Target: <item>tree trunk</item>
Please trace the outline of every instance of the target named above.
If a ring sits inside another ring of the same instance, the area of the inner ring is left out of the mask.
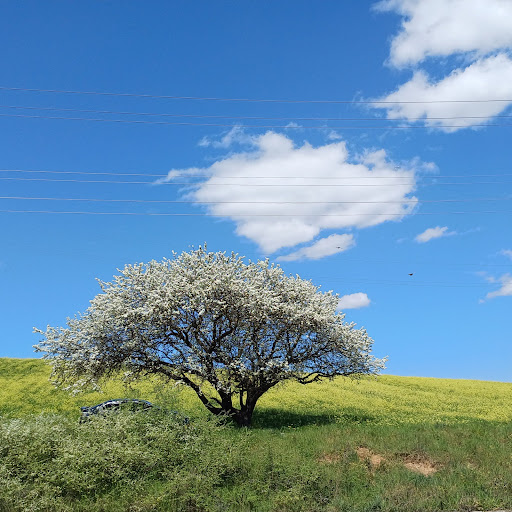
[[[245,405],[233,415],[233,418],[236,422],[239,427],[250,427],[251,425],[253,412],[258,398],[256,397],[248,397]]]
[[[236,422],[239,427],[249,427],[251,426],[253,410],[244,409],[244,410],[237,411],[239,412],[234,416],[234,418]]]

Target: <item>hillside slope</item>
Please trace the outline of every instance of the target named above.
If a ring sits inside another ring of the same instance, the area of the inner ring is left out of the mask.
[[[293,382],[284,383],[271,390],[258,401],[255,423],[278,427],[287,424],[321,423],[346,420],[384,424],[415,423],[431,423],[458,424],[473,420],[481,420],[502,422],[512,420],[512,383],[409,377],[383,375],[376,378],[368,377],[358,380],[343,378],[303,386]],[[55,389],[49,381],[51,367],[42,359],[20,359],[0,358],[0,414],[9,417],[18,417],[23,415],[55,412],[78,416],[79,405],[89,405],[120,396],[137,396],[153,401],[162,400],[162,389],[172,390],[164,397],[185,410],[201,414],[204,408],[189,389],[178,390],[171,385],[164,387],[158,382],[148,381],[128,390],[119,382],[110,382],[105,385],[103,392],[86,392],[73,396],[62,390]]]
[[[0,510],[19,511],[40,510],[88,512],[137,510],[144,511],[180,512],[184,510],[207,512],[367,512],[374,509],[383,512],[500,510],[512,508],[512,383],[388,376],[353,380],[341,378],[305,386],[290,382],[269,391],[257,405],[252,430],[215,423],[192,392],[148,380],[129,390],[115,380],[106,384],[103,393],[84,393],[72,396],[49,383],[50,366],[38,359],[0,359]],[[79,424],[79,407],[122,396],[142,397],[164,406],[153,415],[114,415]],[[176,423],[165,412],[167,406],[185,411],[191,418],[190,424]]]

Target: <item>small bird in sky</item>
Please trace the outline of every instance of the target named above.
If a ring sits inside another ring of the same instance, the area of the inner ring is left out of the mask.
[[[410,273],[407,275],[412,276],[413,276],[413,273]]]

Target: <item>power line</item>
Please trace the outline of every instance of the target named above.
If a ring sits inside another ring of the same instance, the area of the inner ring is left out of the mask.
[[[307,121],[403,121],[402,119],[398,119],[371,117],[278,117],[254,116],[220,115],[191,114],[171,113],[155,113],[145,112],[123,111],[104,110],[51,107],[43,107],[12,105],[0,105],[0,108],[27,110],[55,111],[118,115],[149,116],[180,118],[196,118],[219,119],[254,120]],[[458,116],[436,117],[428,117],[428,120],[443,120],[466,119],[488,119],[489,117],[498,118],[512,118],[512,115],[495,115],[491,116]]]
[[[373,259],[369,260],[360,258],[354,259],[345,256],[345,251],[341,251],[335,255],[342,256],[342,260],[340,260],[343,264],[348,263],[379,264],[394,265],[398,265],[402,268],[414,268],[425,265],[429,266],[450,267],[505,267],[510,268],[512,265],[512,260],[506,263],[499,264],[485,263],[452,262],[448,261],[435,261],[431,260],[427,261],[395,260],[377,260]],[[249,253],[245,252],[239,256],[252,261],[263,258],[270,257],[269,253]],[[305,279],[341,279],[345,280],[345,278],[331,275],[309,275],[302,277]],[[274,254],[278,251],[272,253],[274,258],[287,255]],[[487,284],[500,284],[498,283],[484,283]]]
[[[410,280],[406,281],[377,281],[360,279],[358,280],[353,280],[341,278],[336,278],[329,277],[330,281],[341,281],[345,284],[371,285],[398,286],[430,286],[452,288],[488,288],[491,283],[467,283],[469,284],[461,283],[433,282],[422,282]],[[317,279],[316,277],[311,279]]]
[[[425,265],[441,266],[442,267],[450,266],[473,267],[477,266],[480,267],[508,267],[512,266],[512,261],[507,263],[499,264],[471,263],[430,261],[404,261],[382,260],[375,260],[353,259],[343,258],[343,262],[371,264],[388,264],[399,265],[403,267],[415,267]],[[312,276],[311,279],[332,279],[332,276]]]
[[[158,185],[189,186],[219,186],[254,187],[386,187],[409,186],[414,183],[371,184],[340,184],[336,183],[326,184],[317,184],[313,183],[303,184],[262,184],[203,182],[173,182],[141,181],[98,180],[57,179],[47,178],[30,178],[8,177],[0,177],[0,180],[21,181],[58,182],[91,183],[120,184],[135,184]],[[477,182],[461,182],[429,183],[424,185],[431,186],[479,185],[486,185],[507,184],[512,185],[512,181],[501,181]],[[301,178],[312,180],[316,178]]]
[[[375,264],[398,265],[402,268],[412,268],[425,265],[429,266],[452,267],[504,267],[510,268],[512,265],[512,259],[506,263],[497,264],[489,263],[463,262],[437,261],[433,260],[425,261],[405,260],[361,259],[362,258],[352,259],[345,255],[346,251],[341,251],[335,255],[342,255],[342,263],[352,263]],[[274,251],[273,253],[255,252],[240,254],[238,253],[241,257],[253,260],[268,257],[272,254],[277,258],[284,255],[274,254],[278,251]],[[305,279],[346,279],[342,277],[330,275],[308,275],[302,277]]]
[[[115,199],[93,198],[69,198],[47,197],[9,196],[0,196],[0,200],[30,200],[53,201],[70,201],[120,203],[155,203],[178,204],[275,204],[279,205],[290,204],[298,204],[302,205],[313,204],[379,204],[438,203],[465,202],[485,202],[512,201],[512,198],[490,198],[456,199],[426,200],[413,199],[396,201],[205,201],[183,200],[156,200],[134,199]]]
[[[154,177],[164,179],[169,176],[165,174],[137,173],[102,172],[80,171],[62,171],[34,169],[0,169],[0,173],[6,172],[21,173],[65,174],[92,175],[121,176],[139,176]],[[246,176],[234,175],[217,176],[217,178],[242,179],[335,179],[403,179],[404,176],[317,176],[260,176],[250,175]],[[498,174],[476,174],[454,175],[419,175],[414,177],[424,179],[464,178],[479,177],[512,177],[512,173],[502,173]],[[203,173],[186,173],[182,177],[191,177],[210,178],[213,176]]]
[[[497,127],[511,127],[512,125],[504,123],[498,124],[486,123],[482,124],[458,125],[393,125],[371,126],[331,126],[327,125],[317,126],[281,125],[264,125],[250,124],[236,125],[224,123],[171,122],[167,121],[150,121],[144,120],[122,119],[89,118],[83,117],[68,117],[39,115],[17,114],[10,114],[0,113],[1,117],[40,119],[64,120],[98,122],[108,122],[128,124],[144,124],[157,125],[180,126],[213,127],[227,127],[232,128],[235,126],[242,128],[290,129],[327,129],[338,130],[361,129],[387,129],[391,130],[398,129],[419,129],[442,128]]]
[[[128,97],[163,99],[182,100],[219,101],[226,102],[281,103],[304,103],[337,104],[420,104],[443,103],[469,103],[512,102],[512,99],[503,99],[499,98],[478,100],[472,99],[423,100],[405,101],[373,100],[339,100],[279,99],[268,99],[215,97],[190,96],[168,95],[161,95],[142,93],[126,93],[110,92],[69,90],[55,89],[29,88],[0,86],[0,90],[11,91],[52,93],[62,94],[107,96]]]
[[[409,212],[397,213],[368,213],[346,214],[265,214],[243,213],[222,214],[198,213],[176,213],[136,212],[99,212],[77,211],[62,211],[40,210],[19,210],[1,209],[0,213],[26,213],[49,214],[69,214],[92,215],[114,215],[137,216],[177,216],[182,217],[186,216],[197,217],[207,216],[216,217],[313,217],[347,217],[370,216],[394,216],[401,217],[407,215]],[[414,215],[448,215],[453,214],[457,215],[470,214],[507,214],[512,213],[512,211],[445,211],[443,212],[422,212],[414,213]]]

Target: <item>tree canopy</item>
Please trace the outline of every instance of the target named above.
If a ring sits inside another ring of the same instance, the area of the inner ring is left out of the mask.
[[[384,365],[384,359],[378,359],[370,354],[373,342],[364,329],[356,329],[354,324],[344,322],[344,314],[337,312],[338,296],[331,292],[322,292],[311,282],[295,276],[287,276],[281,267],[266,260],[246,263],[235,253],[208,252],[206,246],[160,261],[127,265],[109,282],[98,281],[102,292],[92,299],[86,312],[67,319],[67,327],[47,327],[46,331],[34,329],[45,337],[34,348],[53,363],[53,382],[68,389],[96,385],[103,378],[124,372],[125,377],[134,379],[149,375],[155,375],[190,386],[210,413],[230,415],[241,427],[250,425],[256,402],[267,391],[280,382],[291,379],[306,384],[332,377],[377,373]]]

